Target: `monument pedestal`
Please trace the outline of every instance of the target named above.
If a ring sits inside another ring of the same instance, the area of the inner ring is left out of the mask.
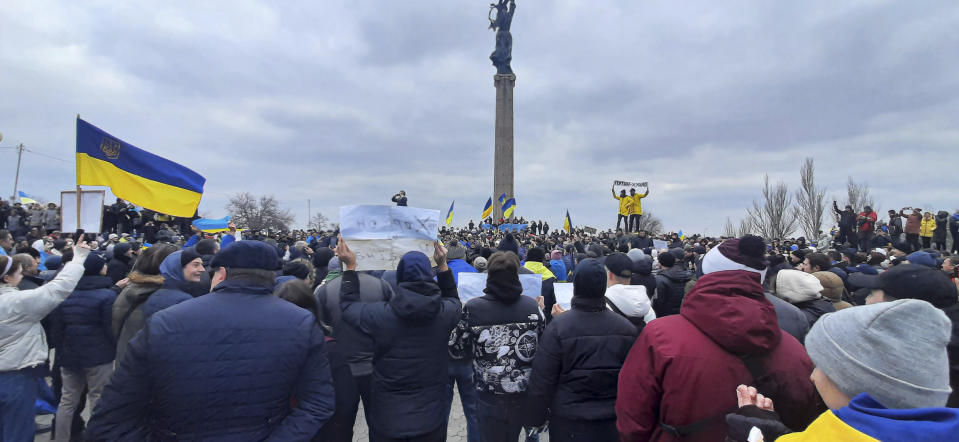
[[[494,86],[496,90],[495,142],[494,161],[494,184],[493,195],[494,203],[493,218],[494,222],[502,218],[502,205],[498,200],[499,196],[505,193],[507,199],[514,197],[513,191],[514,181],[514,168],[513,153],[514,149],[513,92],[516,78],[515,74],[494,74]]]

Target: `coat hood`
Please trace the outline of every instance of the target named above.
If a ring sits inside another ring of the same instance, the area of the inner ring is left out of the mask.
[[[401,259],[397,267],[397,279],[398,283],[420,281],[432,281],[433,277],[431,265],[425,254],[416,251],[412,251],[406,253]]]
[[[413,251],[406,253],[401,259],[396,270],[398,285],[395,295],[390,299],[390,304],[396,315],[402,319],[416,322],[420,322],[433,319],[439,311],[441,302],[439,286],[433,279],[430,263],[426,255],[420,252]]]
[[[689,281],[692,277],[691,272],[682,268],[681,265],[677,264],[662,271],[658,274],[660,275],[677,282],[684,282]]]
[[[818,299],[820,299],[823,286],[817,277],[811,274],[796,270],[789,269],[778,272],[776,279],[775,290],[775,294],[781,298],[793,304]]]
[[[648,314],[651,308],[651,302],[646,292],[646,288],[641,285],[627,285],[617,284],[606,288],[605,297],[617,307],[624,315],[635,318],[643,318]]]
[[[100,275],[90,275],[81,277],[74,290],[89,290],[109,288],[113,285],[113,281],[109,277]]]
[[[878,439],[889,440],[954,440],[956,434],[959,434],[959,410],[952,408],[932,408],[888,409],[865,392],[852,399],[848,406],[832,411],[841,421],[860,432]]]
[[[758,273],[741,270],[733,270],[710,273],[700,278],[694,287],[686,296],[681,309],[680,314],[711,339],[726,350],[737,355],[760,354],[770,351],[778,345],[781,339],[781,332],[774,307],[765,297]]]
[[[441,306],[441,295],[439,287],[436,283],[431,281],[418,281],[400,282],[394,295],[389,301],[390,305],[397,316],[402,319],[414,322],[422,322],[434,319]]]
[[[181,257],[182,251],[176,251],[165,258],[160,265],[159,269],[164,281],[163,285],[167,287],[173,287],[177,288],[186,283],[183,273],[183,267],[181,264]]]

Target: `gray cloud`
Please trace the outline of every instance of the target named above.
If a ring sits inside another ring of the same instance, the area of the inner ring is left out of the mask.
[[[761,2],[627,3],[608,5],[559,1],[520,2],[514,24],[516,147],[516,190],[520,214],[560,225],[567,207],[576,223],[607,227],[615,220],[615,202],[605,194],[613,179],[650,180],[653,192],[645,204],[673,230],[719,232],[728,216],[736,220],[759,191],[764,173],[795,186],[803,157],[815,157],[819,180],[838,196],[848,175],[870,182],[883,208],[922,203],[950,209],[953,195],[935,181],[955,171],[947,160],[959,141],[953,117],[959,113],[959,60],[952,56],[959,44],[959,6],[943,3],[805,2],[790,4]],[[6,147],[19,142],[67,161],[73,156],[73,119],[76,113],[127,141],[187,165],[208,177],[201,212],[218,217],[232,192],[274,193],[305,220],[305,202],[335,218],[340,204],[385,202],[400,187],[410,192],[412,204],[445,210],[454,198],[458,225],[477,218],[492,188],[494,70],[488,60],[494,34],[486,28],[486,4],[473,2],[250,2],[171,2],[147,8],[120,2],[95,7],[55,1],[14,3],[0,19],[0,57],[6,65],[0,79],[0,126]],[[73,186],[73,165],[25,154],[20,188],[48,199]],[[9,148],[0,151],[11,182],[15,158]]]

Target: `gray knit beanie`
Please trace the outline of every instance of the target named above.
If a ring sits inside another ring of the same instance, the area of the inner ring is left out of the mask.
[[[903,409],[945,406],[951,390],[949,383],[949,368],[946,347],[950,340],[952,325],[944,313],[925,301],[908,299],[850,308],[824,315],[815,323],[805,340],[807,351],[814,364],[851,398],[866,392],[887,408]]]

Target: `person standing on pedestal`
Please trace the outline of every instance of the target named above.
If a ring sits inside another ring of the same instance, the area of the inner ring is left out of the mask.
[[[635,188],[630,189],[630,196],[633,200],[632,211],[629,218],[629,225],[628,232],[638,232],[640,229],[640,221],[643,213],[641,200],[649,195],[649,191],[647,186],[646,192],[641,195],[637,194]]]
[[[631,197],[627,196],[625,189],[621,190],[620,194],[618,197],[615,192],[615,188],[611,188],[611,191],[614,198],[619,201],[619,205],[618,216],[616,225],[616,229],[619,230],[621,221],[628,230],[629,227],[629,217],[632,211],[633,201]]]

